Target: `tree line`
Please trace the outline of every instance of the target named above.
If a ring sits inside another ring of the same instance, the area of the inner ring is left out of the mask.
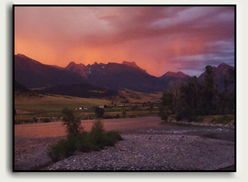
[[[235,111],[235,95],[234,91],[229,91],[228,89],[230,85],[234,84],[235,80],[235,70],[230,68],[226,73],[224,77],[224,81],[225,89],[221,92],[217,90],[217,84],[215,80],[216,75],[214,71],[213,72],[213,67],[209,65],[205,67],[205,72],[206,74],[205,79],[202,83],[196,76],[189,78],[186,82],[182,83],[183,82],[171,86],[168,92],[164,93],[161,99],[161,103],[159,109],[159,115],[163,121],[167,121],[170,114],[174,114],[177,121],[182,120],[193,121],[197,121],[198,116],[213,115],[218,115],[233,114]]]

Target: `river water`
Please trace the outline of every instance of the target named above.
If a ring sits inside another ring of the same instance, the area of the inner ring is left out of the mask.
[[[106,131],[114,130],[119,131],[123,133],[132,133],[136,134],[140,133],[149,134],[172,134],[191,135],[195,135],[205,137],[231,141],[235,141],[235,130],[227,128],[210,126],[199,126],[186,124],[174,123],[170,123],[160,124],[163,122],[160,117],[154,116],[148,116],[144,117],[130,118],[108,119],[103,119],[104,127]],[[53,122],[49,123],[27,124],[19,125],[15,125],[15,137],[32,138],[55,137],[62,136],[66,136],[66,130],[62,123],[63,122]],[[81,123],[85,131],[90,131],[91,128],[95,120],[82,120]]]
[[[230,141],[235,141],[235,130],[233,129],[225,128],[221,127],[209,126],[198,126],[185,124],[181,124],[167,123],[168,124],[163,124],[160,129],[156,129],[156,128],[148,130],[148,132],[152,133],[169,134],[176,134],[193,135],[210,138],[212,138]]]
[[[153,116],[149,116],[147,117],[131,118],[121,119],[107,120],[103,120],[106,129],[109,130],[116,130],[120,131],[124,133],[155,134],[172,134],[189,135],[193,135],[210,138],[221,139],[219,140],[235,141],[235,129],[221,127],[215,126],[203,126],[187,124],[177,123],[165,123],[161,124],[162,120],[158,117]]]

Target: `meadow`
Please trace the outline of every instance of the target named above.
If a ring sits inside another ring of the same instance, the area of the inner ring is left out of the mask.
[[[46,95],[32,96],[28,97],[26,96],[20,95],[15,97],[15,109],[16,113],[14,117],[16,124],[27,123],[34,120],[38,120],[41,121],[45,119],[54,120],[61,120],[62,114],[62,110],[66,107],[73,110],[76,117],[78,117],[81,119],[92,119],[96,118],[95,108],[101,106],[105,106],[104,111],[104,118],[107,119],[124,117],[147,116],[157,114],[158,110],[158,106],[154,106],[151,109],[149,105],[144,106],[142,103],[149,100],[149,97],[145,96],[143,97],[142,101],[138,102],[122,103],[122,99],[112,100],[104,99],[84,98],[56,95]],[[135,100],[129,97],[128,99],[133,101]],[[151,97],[160,97],[154,95]],[[85,111],[84,108],[88,108]]]

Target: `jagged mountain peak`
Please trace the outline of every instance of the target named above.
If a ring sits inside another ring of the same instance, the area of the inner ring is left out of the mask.
[[[77,64],[73,61],[71,62],[67,65],[67,67],[72,65],[76,65]]]
[[[145,72],[146,73],[147,73],[145,69],[140,68],[136,63],[137,62],[132,61],[134,62],[124,61],[123,60],[122,64],[125,65],[135,68],[136,68]]]
[[[77,64],[73,61],[69,63],[66,67],[67,68],[78,66],[82,66],[80,67],[84,66],[85,66],[85,65],[81,63]]]
[[[121,63],[123,64],[131,66],[136,66],[137,68],[137,64],[133,61],[134,62],[124,61]]]
[[[69,70],[75,72],[79,74],[83,77],[85,78],[87,77],[86,70],[86,66],[84,64],[80,63],[81,64],[76,64],[76,63],[72,61],[73,62],[71,62],[64,68],[67,70]]]

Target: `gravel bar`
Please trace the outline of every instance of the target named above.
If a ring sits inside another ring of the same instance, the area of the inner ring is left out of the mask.
[[[115,147],[106,147],[103,151],[87,153],[77,152],[72,156],[56,163],[45,169],[50,171],[64,171],[62,170],[71,171],[115,171],[192,171],[209,171],[216,170],[230,166],[235,164],[235,151],[234,142],[207,138],[196,136],[187,135],[159,134],[154,135],[150,134],[122,134],[124,140],[117,143]]]

